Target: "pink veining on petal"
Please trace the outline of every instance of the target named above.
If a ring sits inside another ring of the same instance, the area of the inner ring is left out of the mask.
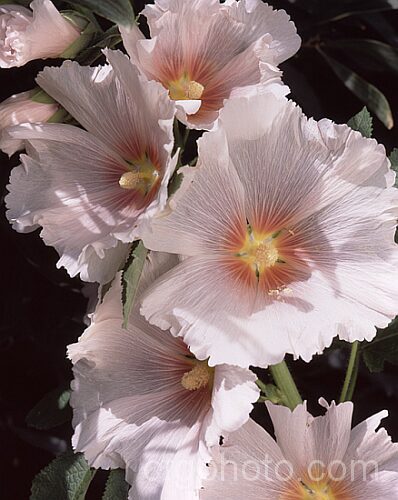
[[[178,497],[192,499],[196,498],[207,469],[206,464],[210,457],[209,448],[218,444],[220,435],[226,435],[245,423],[259,392],[255,384],[255,375],[249,371],[230,366],[209,367],[206,360],[199,361],[192,354],[183,340],[148,324],[135,307],[130,316],[127,329],[122,329],[122,316],[120,275],[117,275],[113,284],[94,313],[91,324],[77,343],[69,346],[68,354],[74,366],[71,403],[74,410],[72,443],[75,450],[83,452],[91,466],[106,468],[122,467],[126,469],[126,478],[131,484],[130,496],[136,498]],[[177,263],[173,256],[154,252],[146,262],[138,292],[138,298],[155,278]],[[181,477],[181,466],[185,471]]]
[[[151,40],[139,39],[135,31],[121,30],[128,51],[133,61],[148,78],[157,80],[170,90],[170,96],[177,100],[190,98],[188,93],[184,96],[184,90],[189,82],[200,85],[202,89],[194,98],[201,100],[201,108],[195,113],[187,116],[188,125],[195,128],[210,128],[216,119],[225,99],[239,95],[249,95],[262,89],[271,83],[281,84],[280,75],[277,65],[295,53],[299,46],[300,40],[293,25],[284,11],[276,11],[261,2],[250,2],[244,0],[234,3],[221,4],[211,0],[201,0],[197,2],[174,1],[170,0],[165,3],[158,1],[146,7],[143,12],[147,17],[152,36]],[[280,87],[274,91],[285,93]]]

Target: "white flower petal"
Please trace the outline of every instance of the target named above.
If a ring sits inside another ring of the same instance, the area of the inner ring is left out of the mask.
[[[268,500],[274,500],[280,497],[283,489],[275,474],[276,468],[281,476],[284,472],[283,465],[284,457],[279,447],[268,433],[250,418],[246,424],[227,438],[221,448],[213,450],[213,459],[210,465],[209,478],[204,483],[203,488],[200,493],[200,500],[212,500],[225,497],[229,500],[242,500],[242,493],[246,499],[251,500],[263,499]]]
[[[206,463],[210,460],[209,447],[218,443],[219,437],[237,428],[246,421],[259,392],[255,382],[255,377],[250,371],[232,367],[215,367],[213,394],[208,387],[190,391],[181,384],[182,376],[192,369],[192,362],[187,358],[189,351],[182,341],[148,324],[135,308],[130,317],[127,330],[121,329],[122,317],[120,275],[93,314],[91,325],[76,344],[69,346],[68,354],[73,363],[75,376],[71,404],[74,409],[73,425],[75,429],[73,444],[75,450],[82,452],[93,467],[125,467],[127,480],[131,483],[130,498],[162,498],[195,499],[207,470]],[[146,262],[138,296],[161,273],[175,265],[175,256],[155,254]]]
[[[307,412],[305,403],[296,407],[294,411],[267,403],[275,429],[276,443],[262,427],[251,421],[229,436],[222,448],[213,450],[209,477],[204,483],[200,496],[201,500],[209,500],[223,497],[240,500],[243,492],[247,499],[305,498],[310,488],[315,499],[318,492],[328,498],[348,498],[356,500],[384,498],[388,500],[395,500],[398,489],[398,443],[393,444],[384,429],[374,432],[382,415],[376,415],[350,431],[352,403],[334,404],[329,405],[324,416],[315,418]]]
[[[0,148],[10,151],[22,140],[28,142],[27,148],[29,155],[22,157],[23,166],[17,168],[11,175],[10,193],[7,197],[8,217],[18,231],[30,231],[39,226],[43,227],[42,236],[46,243],[55,247],[61,256],[59,263],[73,276],[80,273],[82,280],[108,282],[123,262],[127,247],[121,243],[130,244],[149,223],[150,219],[166,206],[167,186],[177,162],[177,155],[171,158],[174,139],[172,131],[175,107],[160,84],[141,79],[125,55],[108,50],[107,55],[113,67],[96,68],[82,67],[68,60],[59,68],[47,68],[38,78],[42,86],[59,101],[86,127],[87,131],[67,125],[27,125],[8,129],[1,135]],[[147,159],[153,164],[157,175],[149,190],[121,189],[120,180],[130,167]]]
[[[154,220],[151,229],[143,238],[148,248],[180,254],[186,258],[180,265],[159,280],[144,297],[142,311],[149,321],[183,337],[197,357],[210,360],[211,364],[230,363],[244,367],[251,365],[262,366],[279,363],[287,352],[308,361],[330,344],[335,336],[349,341],[373,339],[377,327],[384,328],[395,316],[398,305],[398,255],[394,237],[398,208],[398,192],[392,185],[394,179],[383,147],[344,126],[324,120],[318,123],[305,117],[293,103],[266,93],[260,96],[229,100],[222,111],[218,129],[205,134],[200,140],[198,165],[184,185],[184,190],[170,204],[170,210]],[[257,236],[274,240],[279,260],[267,267],[257,276],[249,255],[245,247]]]
[[[160,85],[154,82],[148,83],[140,78],[136,69],[121,52],[108,50],[106,54],[111,66],[97,67],[83,67],[72,61],[67,61],[59,68],[45,68],[37,77],[38,84],[55,99],[90,132],[125,158],[137,156],[136,148],[142,143],[164,145],[164,150],[159,146],[159,153],[163,161],[172,148],[172,123],[175,111],[173,104],[168,98],[167,93]]]
[[[284,11],[277,11],[260,1],[246,0],[222,3],[214,0],[196,0],[188,2],[181,0],[156,0],[154,5],[147,5],[142,13],[147,19],[152,38],[148,40],[140,38],[135,31],[121,30],[124,42],[134,64],[150,79],[160,81],[167,89],[182,78],[188,77],[204,87],[200,108],[195,112],[191,109],[185,113],[178,113],[177,117],[190,128],[205,129],[212,129],[225,100],[236,96],[251,95],[264,91],[267,86],[269,90],[284,94],[289,90],[281,85],[281,74],[276,65],[297,52],[300,44],[300,39],[292,22]]]

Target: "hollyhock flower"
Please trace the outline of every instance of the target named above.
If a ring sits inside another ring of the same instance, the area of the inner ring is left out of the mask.
[[[277,11],[260,0],[228,0],[222,4],[217,0],[156,0],[154,5],[147,5],[142,13],[147,18],[152,38],[147,41],[135,26],[130,29],[120,28],[125,46],[132,60],[148,78],[160,81],[169,91],[170,97],[177,102],[179,110],[178,118],[192,128],[211,128],[226,98],[254,94],[270,84],[276,93],[287,94],[288,88],[281,85],[279,64],[295,54],[300,45],[300,39],[293,24],[284,10]]]
[[[28,122],[31,123],[36,123],[47,122],[58,110],[60,106],[56,103],[44,103],[36,101],[32,99],[34,92],[32,91],[28,91],[13,95],[0,103],[0,132],[10,126]],[[23,148],[23,141],[19,141],[21,142],[15,146],[18,150]]]
[[[267,403],[274,427],[277,442],[261,427],[251,420],[236,432],[229,436],[221,450],[214,450],[214,461],[211,465],[210,479],[206,482],[200,496],[201,500],[225,498],[232,500],[241,500],[243,491],[247,500],[311,500],[374,500],[378,499],[395,500],[398,496],[398,443],[392,443],[385,429],[376,430],[388,413],[384,410],[351,429],[353,404],[349,402],[328,407],[323,399],[319,402],[327,407],[326,415],[314,418],[307,412],[305,403],[291,412],[288,408]]]
[[[180,264],[155,283],[144,298],[142,312],[150,322],[183,337],[196,357],[209,360],[209,364],[229,363],[241,366],[264,366],[280,362],[286,353],[308,360],[331,343],[334,336],[350,341],[374,338],[376,327],[386,327],[398,310],[398,282],[397,249],[394,239],[398,205],[398,194],[393,185],[395,176],[386,157],[384,147],[343,125],[337,125],[326,119],[319,122],[306,118],[294,103],[265,94],[260,96],[228,100],[221,114],[219,130],[207,133],[199,142],[199,167],[189,169],[184,184],[172,203],[173,211],[153,221],[152,230],[143,235],[145,246],[150,249],[179,254],[186,257]]]
[[[12,153],[15,140],[28,140],[34,151],[22,156],[22,165],[12,171],[6,204],[8,208],[7,216],[17,231],[28,232],[42,225],[41,235],[46,244],[54,246],[61,257],[57,266],[64,266],[72,277],[79,273],[84,281],[110,282],[128,251],[128,245],[135,237],[137,228],[164,206],[167,198],[167,185],[176,163],[176,158],[172,159],[173,135],[172,129],[175,108],[160,83],[143,81],[126,56],[119,52],[108,51],[109,66],[95,68],[79,66],[76,62],[67,61],[59,68],[47,68],[36,78],[41,87],[64,107],[86,130],[74,126],[62,124],[24,125],[10,128],[3,134],[2,149]]]
[[[120,279],[118,275],[110,290],[96,310],[91,325],[76,344],[69,346],[68,353],[73,363],[74,379],[72,386],[71,404],[74,410],[73,425],[75,430],[72,443],[75,450],[83,452],[90,465],[97,468],[126,468],[126,479],[131,485],[129,499],[195,499],[207,469],[206,462],[210,459],[209,447],[218,444],[220,436],[239,428],[248,420],[252,405],[258,398],[259,393],[255,383],[256,378],[250,370],[224,365],[211,369],[206,362],[197,360],[182,340],[148,324],[135,308],[130,316],[127,330],[122,329],[122,312]],[[175,263],[173,256],[152,254],[139,284],[144,288],[148,282]]]
[[[0,5],[0,68],[6,68],[23,66],[29,61],[36,59],[54,58],[58,57],[80,37],[81,32],[77,27],[63,17],[50,0],[33,0],[30,6],[32,11],[19,5]]]

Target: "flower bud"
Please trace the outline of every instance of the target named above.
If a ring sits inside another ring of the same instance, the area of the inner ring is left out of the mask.
[[[55,116],[60,109],[60,106],[48,96],[45,100],[41,95],[46,95],[43,91],[33,90],[13,95],[4,101],[0,103],[0,133],[8,127],[24,123],[39,123],[46,122]],[[14,151],[9,151],[10,153],[23,148],[23,141],[18,141],[18,144],[15,144]]]
[[[50,0],[33,0],[30,6],[32,10],[18,5],[0,5],[0,68],[19,67],[34,59],[40,59],[60,57],[81,35],[81,27],[68,20],[58,11]]]

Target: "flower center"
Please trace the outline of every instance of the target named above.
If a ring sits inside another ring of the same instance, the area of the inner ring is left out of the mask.
[[[169,94],[171,99],[176,100],[198,100],[201,98],[204,91],[204,86],[198,82],[191,80],[189,76],[185,73],[180,79],[168,82],[167,86],[169,90]]]
[[[261,235],[253,231],[248,226],[248,233],[244,244],[236,255],[247,263],[251,267],[258,277],[262,273],[273,266],[278,262],[284,262],[280,257],[278,249],[275,243],[275,241],[280,232],[266,235]]]
[[[143,157],[136,161],[132,162],[127,162],[128,170],[122,174],[119,180],[119,186],[124,189],[132,189],[140,191],[145,195],[149,192],[159,179],[159,172],[147,156],[148,155],[143,155]]]
[[[323,482],[319,482],[307,483],[301,482],[299,489],[299,494],[297,497],[298,500],[335,500],[337,499],[330,484]]]
[[[193,368],[182,376],[181,383],[184,388],[191,391],[206,387],[212,384],[214,375],[214,368],[208,366],[207,361],[201,361],[195,360]]]

